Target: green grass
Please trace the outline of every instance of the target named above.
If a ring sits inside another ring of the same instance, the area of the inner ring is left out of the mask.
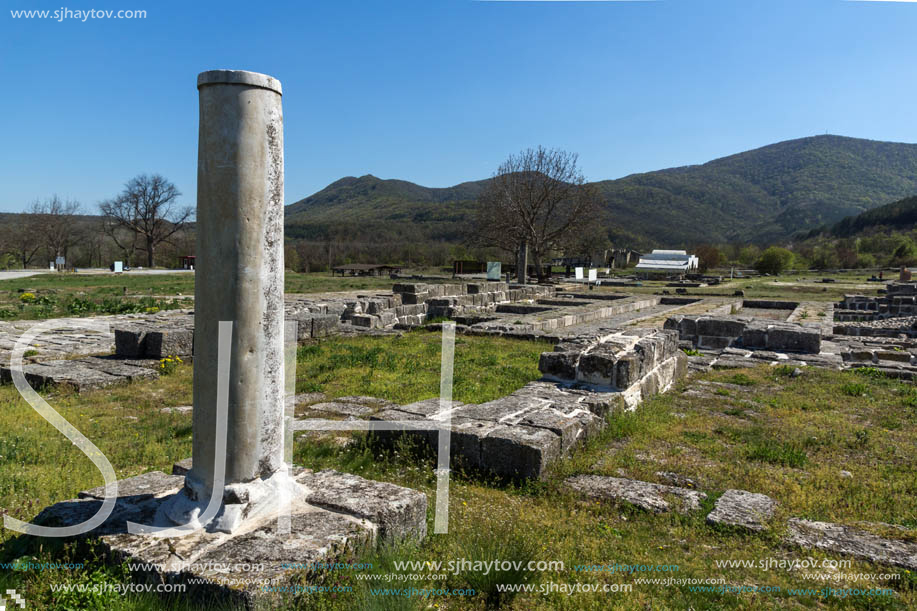
[[[193,308],[194,275],[190,273],[134,274],[128,272],[123,274],[98,274],[44,273],[28,277],[0,281],[0,317],[9,320],[147,312],[178,308]],[[344,291],[391,291],[393,280],[387,277],[333,277],[328,273],[298,273],[287,271],[285,275],[285,292],[305,294]],[[26,292],[31,293],[35,298],[21,298]]]
[[[649,400],[636,411],[614,415],[602,435],[553,469],[547,482],[503,489],[490,482],[454,472],[450,498],[450,533],[429,538],[419,549],[404,550],[383,566],[391,572],[394,559],[445,561],[465,557],[483,559],[499,554],[524,558],[533,546],[536,559],[565,561],[565,571],[532,575],[500,575],[502,582],[632,584],[634,591],[626,595],[592,594],[521,594],[500,602],[501,608],[516,609],[808,609],[905,609],[917,604],[914,577],[903,571],[855,561],[844,573],[896,573],[901,581],[828,583],[804,579],[799,572],[769,571],[754,568],[716,569],[716,560],[806,559],[842,559],[822,552],[789,548],[780,543],[786,518],[795,516],[854,524],[863,520],[917,527],[916,484],[910,474],[916,463],[917,410],[901,411],[901,398],[911,395],[913,388],[892,380],[869,379],[870,404],[853,406],[837,390],[859,375],[807,368],[804,376],[790,379],[765,366],[738,372],[752,381],[742,398],[752,402],[744,412],[744,420],[724,426],[722,412],[736,396],[713,399],[681,395],[680,388]],[[673,513],[653,515],[622,505],[581,500],[562,488],[563,477],[587,472],[660,482],[656,472],[666,470],[693,478],[709,496],[703,510],[684,516]],[[316,467],[355,467],[364,476],[392,481],[434,493],[433,461],[403,449],[377,454],[355,434],[356,442],[344,448],[328,441],[324,451],[298,444],[296,457]],[[708,526],[703,520],[717,496],[731,487],[769,494],[780,502],[771,533],[745,534]],[[655,586],[635,584],[636,575],[575,572],[574,564],[615,564],[678,565],[677,578],[723,578],[731,586],[752,585],[782,588],[781,593],[738,594],[693,592],[686,586]],[[476,599],[440,598],[413,608],[487,609],[490,580],[459,575],[448,578],[450,587],[478,586]],[[788,588],[825,587],[892,587],[896,596],[832,598],[790,596]],[[326,609],[364,608],[365,598],[322,599]],[[731,383],[737,372],[715,372],[702,377],[711,381]],[[898,429],[884,429],[881,423],[897,412]],[[840,470],[852,471],[853,478],[840,477]],[[809,409],[809,402],[822,404],[821,409]],[[903,536],[890,529],[884,536]],[[872,439],[863,440],[866,426]]]
[[[729,383],[741,386],[753,386],[756,382],[747,375],[743,373],[736,373],[725,380]]]
[[[871,273],[863,272],[823,273],[806,271],[783,274],[777,277],[758,277],[729,279],[727,275],[723,283],[713,286],[688,289],[688,296],[720,295],[732,296],[735,291],[742,290],[746,299],[769,299],[790,301],[839,302],[845,294],[858,293],[869,295],[877,295],[876,290],[885,286],[881,283],[872,283],[866,282]],[[603,292],[618,293],[654,294],[664,290],[671,290],[664,281],[642,281],[642,287],[630,287],[625,290],[620,287],[609,287],[596,289]],[[835,278],[835,283],[822,283],[821,278]],[[809,312],[805,317],[823,314]]]
[[[297,392],[325,392],[330,398],[349,395],[367,395],[386,399],[403,404],[438,396],[440,390],[441,334],[416,330],[401,337],[382,337],[335,338],[299,347],[298,351]],[[551,350],[552,346],[544,342],[528,342],[499,338],[458,336],[455,341],[455,356],[453,380],[453,399],[468,403],[481,403],[501,397],[540,377],[537,365],[540,353]]]
[[[191,366],[182,366],[171,375],[156,381],[140,382],[79,395],[63,389],[42,392],[42,396],[109,458],[119,479],[154,470],[169,472],[174,461],[191,456],[191,416],[162,414],[160,408],[188,404],[191,400]],[[27,405],[12,386],[4,385],[0,391],[0,512],[27,521],[49,504],[74,497],[78,491],[104,484],[99,472],[84,455]],[[99,558],[86,563],[85,569],[16,572],[3,569],[0,573],[0,587],[16,589],[28,602],[28,609],[191,609],[190,605],[177,603],[165,608],[157,598],[140,596],[51,594],[50,583],[94,584],[103,582],[124,583],[120,567],[109,567]],[[63,546],[58,540],[17,537],[15,532],[3,529],[0,533],[0,562],[12,562],[18,558],[39,561],[75,562],[88,557],[71,546]]]
[[[649,400],[633,412],[615,414],[604,432],[552,469],[546,481],[506,487],[485,477],[453,471],[449,499],[450,533],[429,536],[420,545],[356,553],[352,559],[373,562],[373,574],[429,572],[394,569],[395,560],[441,561],[536,560],[565,562],[564,570],[540,572],[504,571],[489,575],[467,571],[445,571],[444,581],[373,583],[382,586],[475,588],[476,596],[419,598],[372,596],[367,582],[341,570],[313,576],[318,582],[353,586],[352,594],[300,596],[284,608],[336,610],[365,609],[539,610],[670,609],[909,609],[917,605],[917,589],[913,575],[856,561],[843,573],[900,573],[901,582],[822,582],[804,579],[799,571],[716,568],[715,561],[840,557],[787,547],[781,541],[786,518],[797,517],[853,524],[866,520],[917,528],[917,394],[912,386],[890,379],[810,368],[794,379],[764,365],[751,370],[711,372],[700,379],[734,384],[739,374],[750,382],[724,396],[682,395],[683,386]],[[190,415],[162,414],[159,408],[190,403],[191,369],[183,364],[170,377],[79,395],[56,390],[48,400],[105,452],[121,478],[168,466],[190,454]],[[372,394],[406,402],[437,394],[440,334],[419,332],[402,336],[334,340],[299,349],[300,384],[318,383],[328,395]],[[23,402],[11,387],[0,388],[0,508],[26,521],[49,503],[74,497],[76,492],[103,483],[94,467]],[[429,497],[428,526],[432,534],[432,508],[436,483],[433,457],[403,443],[384,451],[369,444],[361,432],[297,440],[293,462],[315,469],[333,468],[422,490]],[[701,512],[648,514],[628,506],[582,500],[561,486],[564,476],[590,472],[660,482],[659,471],[673,471],[696,481],[708,497]],[[456,347],[456,398],[476,402],[504,394],[533,376],[533,356],[542,346],[502,339],[460,337]],[[18,589],[34,609],[124,609],[193,608],[179,600],[169,607],[155,598],[107,597],[67,601],[50,594],[49,583],[121,582],[124,576],[98,559],[81,571],[0,572],[0,587]],[[708,526],[703,519],[719,494],[732,487],[767,494],[779,501],[772,532],[737,534]],[[675,578],[724,579],[727,584],[781,587],[780,593],[693,592],[687,585],[637,585],[636,578],[658,575],[574,571],[574,564],[679,565]],[[24,540],[2,530],[0,562],[25,556],[47,561],[87,557],[85,553],[44,540]],[[632,584],[631,594],[496,593],[496,583],[544,584]],[[896,596],[832,598],[788,595],[787,587],[893,587]],[[850,383],[867,385],[865,396],[853,400],[839,390]],[[902,536],[888,528],[885,536]]]
[[[845,395],[852,397],[860,397],[865,395],[869,387],[865,383],[859,382],[850,382],[843,385],[840,390]]]

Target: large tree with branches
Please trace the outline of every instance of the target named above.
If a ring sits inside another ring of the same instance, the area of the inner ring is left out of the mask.
[[[499,167],[479,197],[474,222],[474,242],[483,246],[496,246],[511,253],[517,253],[524,243],[528,248],[538,275],[542,276],[542,260],[552,252],[561,250],[577,234],[598,217],[600,197],[593,185],[587,184],[577,164],[577,154],[557,149],[548,149],[538,146],[510,156]]]
[[[141,242],[147,254],[147,265],[153,268],[155,259],[155,249],[161,244],[169,241],[171,237],[186,227],[193,215],[193,208],[189,206],[179,207],[176,201],[181,194],[174,184],[158,174],[150,175],[142,174],[126,182],[125,189],[117,197],[100,203],[101,214],[106,220],[106,231],[120,248],[126,252],[130,251],[136,240]]]
[[[76,221],[81,209],[81,204],[74,200],[64,200],[57,195],[53,196],[42,201],[37,200],[31,204],[27,214],[31,215],[31,220],[39,229],[40,238],[50,260],[54,260],[58,257],[67,257],[68,251],[75,242],[79,236],[79,227]]]

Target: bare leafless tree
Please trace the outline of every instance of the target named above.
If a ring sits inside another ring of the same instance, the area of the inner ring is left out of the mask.
[[[80,229],[77,218],[81,210],[81,204],[74,200],[63,200],[58,195],[54,195],[42,201],[37,200],[33,202],[27,212],[36,228],[40,240],[50,260],[54,260],[58,257],[67,257],[68,251],[78,238]]]
[[[599,208],[600,197],[596,189],[587,183],[577,164],[577,154],[557,149],[548,149],[539,146],[511,156],[502,163],[479,197],[474,223],[474,243],[484,246],[495,246],[512,253],[517,252],[523,243],[527,244],[538,274],[542,275],[541,260],[554,251],[560,250],[570,237],[596,219]]]
[[[99,267],[104,267],[103,256],[103,251],[107,238],[105,227],[106,220],[102,217],[91,217],[84,225],[79,238],[79,241],[84,250],[84,258],[88,266],[91,267],[97,262]]]
[[[44,245],[41,239],[40,230],[38,219],[29,214],[21,214],[11,218],[4,225],[0,231],[0,244],[2,251],[14,255],[23,268],[28,268]]]
[[[124,191],[116,197],[99,204],[101,213],[107,219],[106,231],[125,253],[131,251],[134,240],[139,239],[147,255],[147,264],[150,268],[154,265],[156,248],[161,244],[169,241],[172,236],[183,229],[193,216],[193,207],[178,207],[177,200],[181,194],[174,184],[158,174],[151,175],[141,174],[126,183]],[[126,229],[129,237],[126,241],[120,229]]]

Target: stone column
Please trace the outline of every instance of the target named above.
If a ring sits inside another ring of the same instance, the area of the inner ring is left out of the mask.
[[[526,284],[527,280],[528,249],[527,243],[524,239],[520,245],[517,255],[517,282],[520,284]]]
[[[270,477],[283,468],[284,442],[283,171],[283,132],[280,82],[270,76],[246,71],[217,70],[200,73],[198,80],[200,114],[197,203],[193,415],[193,460],[188,482],[212,490],[216,425],[218,321],[233,321],[229,378],[226,468],[226,485],[240,484]]]

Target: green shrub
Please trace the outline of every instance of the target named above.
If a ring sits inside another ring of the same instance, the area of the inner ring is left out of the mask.
[[[877,379],[882,379],[886,378],[885,373],[881,371],[874,367],[860,367],[853,370],[856,374],[866,377]]]
[[[161,375],[169,375],[175,372],[175,371],[183,362],[181,358],[177,356],[172,356],[170,355],[160,360],[158,369]]]
[[[864,396],[868,390],[868,386],[864,383],[860,382],[851,382],[844,384],[841,388],[841,392],[845,395],[853,397],[857,397]]]
[[[854,438],[850,441],[849,445],[854,448],[862,449],[868,447],[871,439],[870,432],[868,429],[861,429],[855,433]]]
[[[743,386],[753,386],[756,382],[743,373],[739,373],[730,377],[728,381],[733,384]]]
[[[755,264],[756,269],[761,273],[776,275],[791,267],[794,259],[794,256],[792,252],[784,248],[774,246],[769,248],[763,252],[761,256]]]
[[[96,304],[90,300],[78,297],[74,297],[65,306],[66,311],[70,314],[79,315],[95,311],[96,307]]]
[[[469,587],[475,590],[478,595],[483,595],[486,607],[490,609],[504,608],[516,593],[510,592],[499,592],[498,588],[501,584],[520,585],[529,583],[538,577],[538,572],[526,570],[529,562],[536,559],[536,546],[534,541],[526,539],[519,535],[493,532],[489,529],[482,529],[473,535],[464,537],[460,545],[461,549],[460,556],[472,562],[491,563],[498,561],[509,561],[514,566],[509,570],[492,570],[486,573],[480,570],[470,570],[458,573],[457,578],[463,582],[452,586],[458,588]]]

